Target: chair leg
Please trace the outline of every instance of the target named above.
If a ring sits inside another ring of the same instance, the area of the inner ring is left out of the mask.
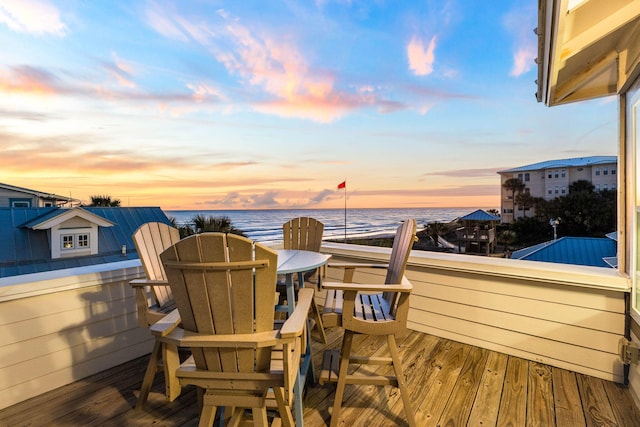
[[[163,344],[162,354],[163,358],[163,364],[165,380],[165,392],[167,397],[170,402],[174,401],[181,393],[181,386],[175,372],[180,367],[179,355],[177,346],[169,344]]]
[[[268,427],[267,415],[266,410],[266,406],[261,406],[263,407],[256,408],[252,408],[253,421],[253,425],[257,427]]]
[[[135,410],[141,410],[146,402],[154,380],[157,371],[162,342],[156,340],[154,344],[143,380],[141,388],[136,404]]]
[[[340,365],[338,377],[338,381],[335,394],[334,403],[330,426],[334,427],[338,426],[339,416],[341,409],[342,401],[346,384],[346,380],[348,369],[350,355],[354,334],[353,332],[346,330],[344,333],[340,359]]]
[[[203,397],[203,403],[199,422],[198,427],[211,427],[214,421],[217,407],[213,403],[209,401],[209,396],[205,394]]]
[[[323,344],[327,344],[327,339],[322,320],[322,316],[318,306],[314,299],[312,306],[313,316],[315,321],[316,327],[320,333]]]
[[[302,379],[302,373],[299,372],[296,378],[294,386],[294,401],[293,403],[294,405],[295,421],[302,424],[304,408],[303,401],[304,383]]]
[[[397,344],[394,335],[388,335],[387,338],[389,350],[392,360],[393,366],[397,380],[407,420],[410,426],[413,427],[417,426],[415,419],[413,410],[410,399],[410,395],[406,384],[401,360],[399,354]]]
[[[282,422],[285,427],[296,427],[293,418],[290,406],[286,402],[284,394],[284,389],[281,387],[274,387],[273,390],[274,394],[277,404],[278,409]]]

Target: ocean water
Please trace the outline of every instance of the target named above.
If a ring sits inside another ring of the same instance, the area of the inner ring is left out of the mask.
[[[225,216],[230,218],[234,226],[242,231],[251,239],[262,242],[275,242],[282,241],[282,223],[294,218],[304,216],[312,217],[324,223],[325,227],[324,238],[345,238],[345,209],[293,209],[291,210],[188,210],[166,211],[167,216],[176,220],[177,224],[182,225],[189,224],[194,216],[199,215],[220,217]],[[472,212],[478,208],[380,208],[376,209],[347,209],[346,216],[346,237],[360,237],[382,235],[394,233],[399,224],[405,219],[410,218],[416,219],[419,231],[430,222],[448,222]]]

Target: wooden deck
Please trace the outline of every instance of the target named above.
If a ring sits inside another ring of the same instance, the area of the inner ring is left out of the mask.
[[[623,386],[591,377],[420,333],[412,332],[399,342],[417,419],[420,426],[578,426],[640,426],[640,411],[636,408],[628,391]],[[140,358],[0,411],[0,426],[188,426],[197,425],[198,413],[195,388],[187,387],[175,402],[168,403],[163,399],[161,378],[157,378],[145,410],[138,412],[133,410],[146,365],[146,358]],[[406,425],[397,389],[368,386],[347,386],[341,424],[349,426],[377,426]],[[306,427],[327,426],[334,397],[334,385],[315,385],[307,387],[304,419]],[[357,338],[356,343],[364,354],[375,354],[382,347],[377,339]],[[341,337],[340,329],[328,330],[329,347],[338,347]],[[315,365],[319,366],[322,347],[314,338]]]

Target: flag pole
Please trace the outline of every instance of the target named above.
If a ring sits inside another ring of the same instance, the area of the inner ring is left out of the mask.
[[[344,189],[344,241],[346,244],[347,240],[347,206],[346,195],[346,178],[344,181],[338,184],[337,188],[340,189]]]
[[[346,244],[347,242],[347,200],[346,195],[347,197],[346,190],[346,181],[345,179],[344,192],[344,239]]]

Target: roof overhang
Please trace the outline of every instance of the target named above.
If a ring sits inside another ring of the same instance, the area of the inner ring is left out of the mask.
[[[538,21],[538,61],[537,100],[550,106],[618,94],[625,91],[640,72],[640,0],[539,0]]]
[[[93,224],[103,227],[110,227],[115,225],[114,223],[100,216],[79,207],[68,209],[59,209],[54,211],[50,214],[38,220],[33,221],[25,226],[35,230],[46,230],[59,225],[73,218],[81,218]]]

